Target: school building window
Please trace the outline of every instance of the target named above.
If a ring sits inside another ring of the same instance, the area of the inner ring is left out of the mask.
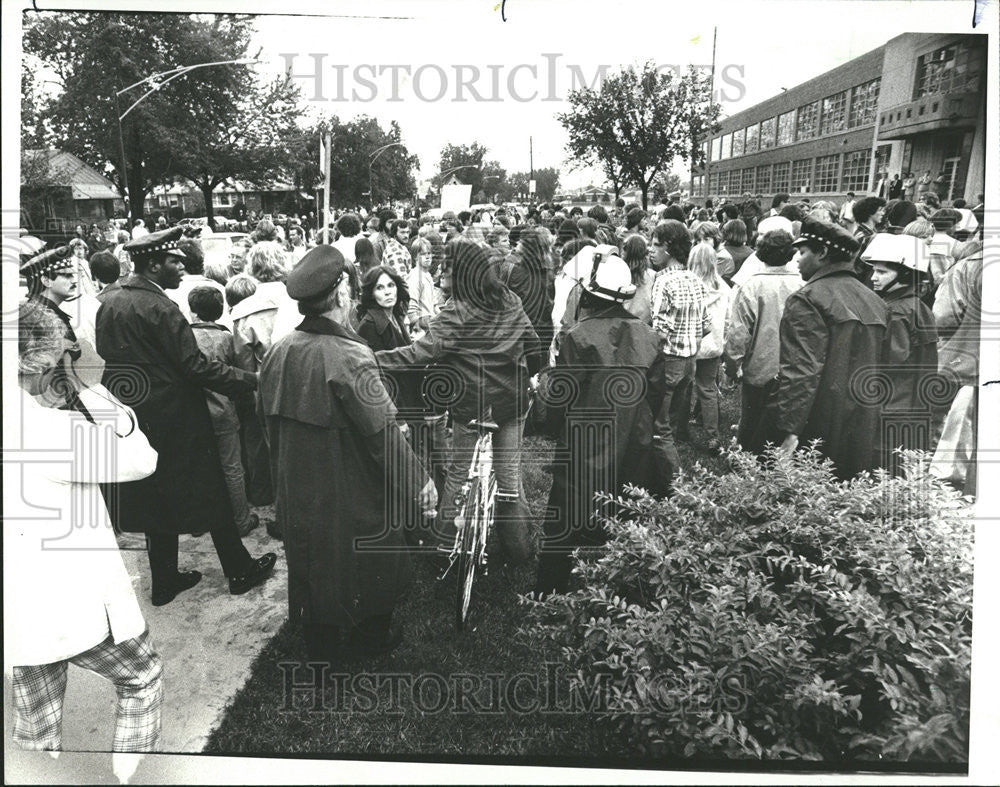
[[[759,149],[759,124],[755,124],[755,125],[747,127],[746,132],[745,153],[749,154],[757,152]]]
[[[831,192],[836,191],[838,184],[839,154],[834,154],[816,158],[813,190],[817,192]]]
[[[754,192],[754,173],[755,171],[753,167],[742,170],[741,193]]]
[[[711,173],[710,178],[710,194],[720,194],[719,186],[720,182],[720,178],[719,173]]]
[[[777,145],[784,145],[792,143],[794,139],[795,111],[790,112],[779,115],[778,120],[778,132]]]
[[[731,157],[732,153],[732,133],[725,135],[722,139],[722,150],[720,158],[723,159],[727,159]]]
[[[856,86],[851,90],[851,100],[848,126],[852,128],[872,123],[875,119],[880,87],[880,78],[864,84]]]
[[[970,48],[966,43],[956,43],[922,56],[918,59],[914,98],[951,92],[975,91],[978,87],[978,80],[983,58],[981,50]]]
[[[841,191],[846,192],[851,191],[859,193],[867,190],[870,171],[871,152],[867,149],[845,153],[841,183]]]
[[[790,192],[805,192],[809,191],[811,177],[812,163],[812,159],[803,159],[792,162]]]
[[[745,129],[742,128],[737,131],[733,132],[733,138],[732,153],[733,157],[743,155],[745,147]]]
[[[719,194],[725,194],[729,192],[730,180],[731,178],[730,171],[725,171],[720,173]]]
[[[811,139],[817,135],[819,121],[820,101],[817,100],[798,109],[797,125],[795,137],[796,141]]]
[[[824,136],[846,130],[846,123],[847,91],[843,91],[827,98],[822,101],[821,135]]]
[[[771,185],[771,165],[761,165],[756,168],[756,191],[762,193],[770,193]]]
[[[760,128],[760,149],[764,150],[774,147],[776,143],[777,118],[771,118],[762,122]]]
[[[712,147],[712,153],[711,158],[713,161],[717,161],[721,159],[722,141],[722,137],[718,137],[713,140]]]
[[[774,164],[772,182],[774,193],[781,193],[789,191],[789,186],[790,162],[783,162]]]

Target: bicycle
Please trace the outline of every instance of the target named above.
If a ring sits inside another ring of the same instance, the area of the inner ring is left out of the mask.
[[[472,588],[477,570],[487,575],[486,543],[494,521],[497,484],[493,469],[493,458],[492,447],[493,435],[499,428],[488,409],[484,417],[469,422],[469,428],[477,428],[478,436],[469,470],[469,474],[455,501],[460,508],[456,521],[456,534],[454,544],[449,555],[449,565],[440,578],[443,579],[457,562],[458,580],[456,608],[456,625],[459,630],[465,629],[472,595]]]

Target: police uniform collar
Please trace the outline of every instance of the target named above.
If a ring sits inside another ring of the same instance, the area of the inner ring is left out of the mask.
[[[295,330],[314,334],[335,336],[357,342],[368,347],[367,343],[355,332],[350,327],[335,322],[324,316],[311,315],[305,317],[301,323],[297,326]]]
[[[160,285],[144,276],[136,273],[132,275],[122,283],[121,281],[121,286],[125,288],[135,288],[142,289],[162,295],[169,299],[165,291]]]
[[[857,279],[853,262],[849,260],[840,262],[828,264],[821,267],[809,280],[806,284],[810,284],[821,278],[841,273],[849,273],[853,277]]]

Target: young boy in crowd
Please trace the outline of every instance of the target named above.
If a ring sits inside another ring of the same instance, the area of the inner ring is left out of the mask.
[[[235,404],[229,397],[206,389],[205,394],[218,445],[220,458],[233,510],[234,518],[241,537],[246,535],[259,525],[259,517],[250,510],[246,492],[244,473],[241,459],[240,426]],[[236,366],[233,336],[229,330],[217,322],[223,313],[223,294],[216,287],[200,286],[193,289],[188,295],[188,303],[194,320],[191,326],[200,349],[207,357],[216,359],[230,366]]]

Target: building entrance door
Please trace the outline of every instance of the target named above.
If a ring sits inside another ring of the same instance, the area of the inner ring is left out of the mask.
[[[941,196],[943,201],[952,201],[957,173],[960,161],[960,157],[951,157],[945,159],[943,163],[942,168],[945,178],[945,184],[946,194]]]

